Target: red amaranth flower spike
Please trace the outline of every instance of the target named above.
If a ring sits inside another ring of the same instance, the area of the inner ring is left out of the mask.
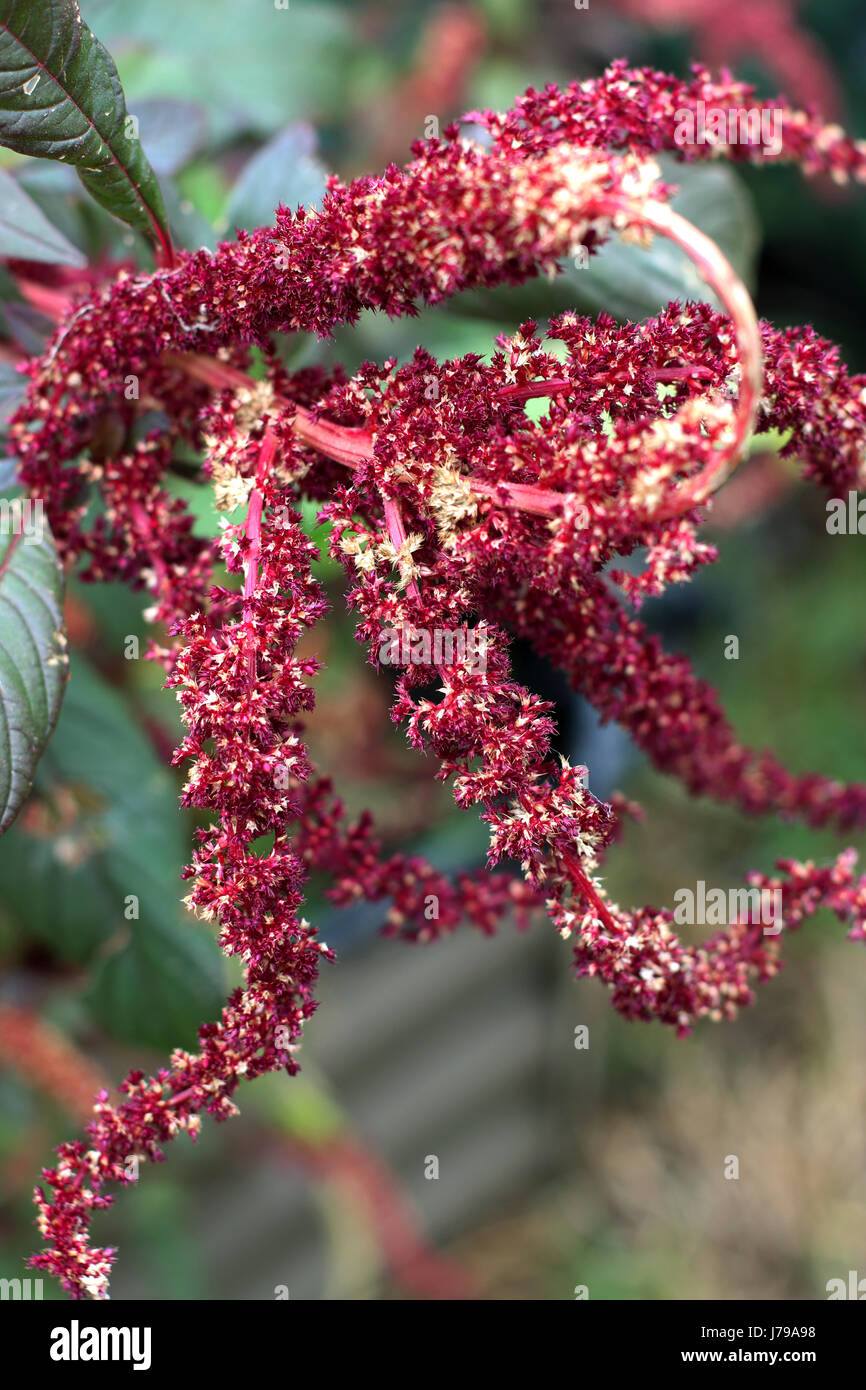
[[[827,56],[814,36],[797,26],[796,0],[615,0],[616,7],[644,24],[660,29],[688,27],[693,30],[697,54],[711,68],[726,66],[748,53],[758,55],[763,65],[800,102],[813,104],[827,115],[832,114],[838,103],[835,77]]]
[[[866,787],[788,773],[772,756],[741,747],[713,691],[628,611],[717,557],[698,535],[706,504],[743,456],[754,428],[782,429],[807,475],[833,489],[861,486],[866,478],[866,380],[846,374],[834,349],[809,329],[779,331],[758,322],[746,291],[715,245],[673,212],[653,154],[799,162],[807,173],[866,181],[866,147],[810,114],[782,110],[782,146],[679,146],[678,111],[755,103],[751,88],[697,69],[689,82],[616,63],[598,80],[526,94],[508,114],[475,113],[490,135],[489,149],[463,139],[459,125],[416,147],[410,165],[330,186],[319,213],[278,209],[275,224],[146,276],[125,270],[72,305],[51,285],[29,289],[60,322],[47,353],[28,364],[29,392],[11,427],[24,485],[43,500],[65,561],[84,560],[86,577],[146,587],[169,638],[151,652],[164,661],[187,728],[173,761],[187,769],[182,804],[210,812],[187,867],[188,902],[245,970],[219,1021],[201,1027],[199,1053],[177,1052],[153,1078],[132,1072],[116,1105],[102,1094],[86,1141],[64,1145],[36,1194],[46,1250],[33,1258],[75,1296],[105,1297],[113,1252],[90,1245],[89,1222],[140,1160],[159,1161],[163,1145],[183,1129],[195,1137],[203,1113],[226,1119],[240,1079],[297,1066],[295,1054],[326,948],[302,913],[306,875],[323,872],[334,903],[383,902],[385,931],[427,941],[468,921],[485,932],[542,906],[574,948],[576,973],[601,977],[623,1017],[664,1022],[685,1034],[700,1017],[730,1018],[778,968],[780,934],[740,918],[698,948],[679,942],[670,911],[611,903],[597,872],[632,806],[600,802],[588,789],[587,771],[552,755],[552,707],[513,677],[509,641],[525,636],[664,770],[751,813],[799,814],[810,824],[866,825]],[[490,833],[489,872],[448,878],[417,854],[385,854],[367,814],[352,822],[302,742],[318,662],[298,647],[327,609],[298,508],[308,498],[319,504],[371,664],[398,666],[393,712],[414,746],[435,757],[461,808],[477,807]],[[639,325],[560,314],[544,338],[531,320],[498,341],[488,363],[474,353],[442,364],[421,347],[407,365],[367,363],[356,373],[285,370],[270,341],[276,331],[328,334],[369,308],[406,316],[465,289],[515,283],[556,270],[580,246],[595,255],[614,234],[644,243],[663,234],[685,249],[724,307],[679,303]],[[866,937],[866,886],[847,851],[829,868],[783,861],[781,879],[752,876],[755,889],[780,895],[788,930],[826,905],[859,941]],[[216,544],[201,540],[165,481],[179,451],[199,450],[225,524]],[[642,572],[628,575],[617,562],[643,549]],[[526,402],[547,399],[547,414],[531,420]],[[130,374],[142,386],[133,402],[124,391]]]

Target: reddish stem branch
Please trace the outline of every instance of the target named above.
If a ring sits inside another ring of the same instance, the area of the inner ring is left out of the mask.
[[[499,399],[520,402],[532,399],[566,393],[574,389],[574,384],[569,378],[554,379],[533,381],[505,387],[496,392]]]
[[[652,520],[667,520],[682,515],[701,503],[729,476],[741,459],[755,423],[763,385],[763,355],[759,324],[748,291],[717,245],[701,231],[663,203],[632,204],[623,199],[613,198],[602,202],[601,213],[616,217],[624,214],[638,227],[649,228],[673,241],[689,256],[706,282],[715,292],[732,320],[741,372],[732,441],[717,457],[672,493],[652,515]]]
[[[394,499],[386,498],[384,502],[385,519],[390,541],[395,550],[399,553],[407,538],[407,534],[398,502]],[[406,587],[409,595],[416,601],[421,601],[421,590],[415,578],[409,580]],[[447,676],[441,665],[436,664],[436,669],[443,683],[447,685]]]
[[[140,501],[133,501],[130,509],[135,526],[141,538],[145,545],[156,575],[164,586],[167,578],[167,572],[165,562],[160,553],[158,546],[154,545],[154,532],[151,522],[143,505]]]
[[[762,386],[762,349],[758,323],[748,291],[713,241],[663,203],[633,204],[623,199],[612,198],[601,202],[600,215],[622,218],[667,237],[683,249],[718,296],[733,321],[741,373],[732,442],[717,457],[669,495],[651,515],[653,521],[669,520],[685,513],[701,503],[730,475],[742,456],[755,423]],[[305,408],[277,395],[274,402],[293,415],[293,428],[305,444],[354,471],[372,456],[372,433],[367,427],[345,426],[319,419]],[[536,515],[552,516],[558,513],[566,494],[522,484],[492,484],[469,475],[469,484],[477,494],[501,500],[505,496],[510,504]],[[168,352],[161,358],[165,365],[173,366],[214,389],[248,389],[255,384],[244,372],[199,354]],[[518,401],[564,393],[573,388],[566,377],[502,387],[500,399]],[[68,311],[68,297],[33,282],[18,281],[31,303],[54,316]],[[681,367],[658,368],[654,374],[657,381],[679,380],[692,375],[709,376],[708,368],[689,364]]]
[[[686,379],[691,376],[698,376],[707,379],[712,377],[712,373],[709,368],[693,364],[680,367],[659,368],[648,374],[658,382],[679,380]]]
[[[294,413],[294,429],[299,438],[325,456],[354,470],[372,455],[372,432],[365,427],[340,425],[314,418],[310,411],[277,394],[274,398],[274,404]],[[215,389],[251,389],[256,383],[242,371],[206,357],[192,354],[170,352],[163,355],[162,362]],[[484,496],[496,497],[504,490],[510,501],[521,509],[541,515],[553,515],[561,505],[565,495],[527,485],[507,483],[495,485],[469,475],[468,480],[474,491]],[[559,390],[560,382],[544,383],[546,395],[551,384]],[[397,548],[406,535],[404,530],[398,541],[390,537]],[[386,523],[389,514],[386,502]]]
[[[245,561],[243,597],[244,601],[244,622],[249,622],[251,615],[251,600],[258,582],[258,564],[261,548],[261,524],[263,508],[262,490],[269,474],[276,451],[277,441],[272,431],[267,428],[261,442],[254,486],[249,500],[245,531],[249,546]],[[250,634],[247,659],[250,682],[255,682],[257,654],[254,636]]]
[[[575,383],[569,378],[550,378],[504,387],[495,393],[500,400],[509,400],[517,402],[568,393],[574,389]],[[647,375],[658,382],[681,380],[693,376],[709,378],[713,375],[709,368],[693,364],[689,364],[679,367],[659,368]],[[589,381],[606,381],[612,379],[606,373],[590,374]]]
[[[171,1093],[163,1098],[162,1103],[166,1105],[177,1105],[196,1095],[197,1091],[197,1087],[190,1087],[179,1092]]]
[[[371,434],[366,427],[346,426],[316,419],[309,410],[277,394],[273,403],[294,414],[293,428],[301,440],[325,455],[354,470],[372,455]],[[162,358],[163,364],[175,367],[194,379],[217,390],[229,388],[235,390],[252,388],[257,384],[242,371],[210,358],[195,354],[168,352]]]
[[[622,935],[622,928],[615,920],[606,904],[596,890],[589,877],[582,867],[576,854],[567,853],[562,856],[564,864],[570,876],[584,898],[588,901],[597,917],[614,936]]]
[[[51,318],[60,321],[66,316],[73,301],[67,293],[20,276],[16,276],[16,286],[30,305]]]
[[[467,479],[476,494],[501,502],[506,498],[508,503],[527,513],[543,516],[552,516],[557,514],[565,500],[566,494],[538,487],[534,485],[502,482],[491,483],[471,476]]]
[[[391,543],[395,550],[399,553],[407,540],[407,536],[398,501],[387,497],[384,501],[384,509],[386,525]],[[406,585],[407,591],[414,600],[420,599],[420,589],[415,579],[410,579]]]
[[[30,1010],[4,1004],[0,1009],[0,1062],[77,1116],[87,1120],[91,1119],[95,1097],[107,1084],[98,1069],[47,1021]]]
[[[293,1135],[279,1146],[292,1160],[300,1159],[316,1177],[333,1179],[354,1195],[367,1212],[384,1259],[393,1277],[425,1298],[442,1299],[471,1299],[476,1293],[472,1280],[457,1264],[443,1257],[428,1247],[402,1191],[385,1167],[372,1153],[350,1136],[337,1135],[323,1142],[315,1142]]]

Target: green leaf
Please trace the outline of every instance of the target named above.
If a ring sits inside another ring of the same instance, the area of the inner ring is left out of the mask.
[[[36,789],[42,799],[40,819],[25,829],[19,824],[0,843],[0,905],[24,935],[46,943],[59,958],[93,969],[85,1001],[93,1018],[121,1040],[160,1048],[194,1044],[197,1026],[218,1016],[224,999],[222,958],[214,940],[183,910],[181,870],[187,855],[174,780],[137,724],[127,700],[76,654],[61,719],[36,775]]]
[[[231,22],[220,22],[214,0],[149,0],[143,5],[120,0],[98,6],[91,0],[85,7],[104,42],[116,49],[127,92],[134,93],[133,111],[141,97],[172,97],[198,102],[207,107],[210,137],[217,142],[233,141],[245,132],[268,135],[291,121],[313,117],[329,123],[354,106],[358,60],[357,19],[348,6],[292,0],[287,9],[277,9],[272,0],[231,0]],[[193,55],[206,55],[206,60],[191,61]]]
[[[90,234],[92,221],[107,222],[112,227],[118,224],[102,216],[102,210],[85,195],[74,169],[65,164],[40,160],[26,161],[16,173],[18,181],[55,228],[91,261],[97,257],[100,248]]]
[[[27,379],[13,367],[0,361],[0,426],[4,425],[23,400],[26,393]]]
[[[258,1111],[266,1115],[279,1130],[316,1145],[336,1140],[341,1133],[345,1134],[348,1126],[347,1118],[323,1076],[316,1074],[306,1062],[303,1074],[295,1079],[301,1084],[286,1087],[284,1075],[273,1073],[262,1078],[253,1102]]]
[[[68,670],[63,631],[63,576],[51,533],[42,515],[41,504],[25,498],[0,501],[0,834],[12,823],[31,788],[36,766],[57,721]]]
[[[649,249],[622,242],[614,235],[584,267],[568,261],[562,264],[563,273],[551,282],[536,278],[519,287],[467,292],[450,301],[452,314],[487,313],[491,318],[546,317],[571,309],[591,314],[604,311],[623,321],[635,322],[656,314],[671,301],[699,300],[719,305],[685,253],[664,237],[655,236]],[[676,184],[680,190],[671,202],[674,209],[714,240],[750,289],[754,284],[760,233],[749,192],[733,169],[720,165],[689,165],[676,162],[670,155],[658,155],[665,181]],[[424,317],[414,320],[418,341],[423,341]]]
[[[570,263],[564,270],[574,307],[595,312],[603,310],[620,319],[634,321],[657,313],[672,300],[707,301],[720,309],[719,303],[687,255],[665,237],[656,236],[649,250],[612,238],[584,269]],[[671,204],[676,211],[714,240],[748,287],[753,282],[759,236],[749,195],[733,170],[722,166],[680,165],[668,157],[660,157],[665,178],[681,187]]]
[[[113,59],[82,21],[77,0],[0,0],[0,143],[20,153],[64,161],[75,166],[82,182],[98,203],[132,227],[149,235],[169,258],[170,238],[159,186],[139,140],[136,123],[128,117],[124,96]]]
[[[8,432],[7,425],[10,418],[23,401],[26,393],[27,380],[13,367],[0,361],[0,451],[4,456],[9,453]],[[3,316],[5,320],[12,305],[3,304]]]
[[[239,176],[229,195],[219,227],[232,233],[239,227],[249,229],[273,223],[275,209],[280,203],[293,211],[299,204],[320,206],[326,189],[326,171],[315,155],[316,140],[314,130],[306,123],[297,123],[282,131],[265,144],[247,164]]]
[[[8,171],[0,169],[0,257],[78,266],[86,265],[86,257],[57,230],[51,224],[40,209]]]
[[[163,1049],[179,1045],[194,1046],[198,1025],[217,1019],[225,1001],[222,959],[211,937],[202,935],[194,923],[180,927],[167,918],[149,920],[146,930],[135,930],[127,945],[101,963],[84,998],[95,1018],[118,1039]]]
[[[4,302],[11,300],[23,302],[23,298],[13,278],[6,267],[0,265],[0,299]]]
[[[175,244],[189,250],[196,250],[203,247],[213,251],[216,247],[219,239],[213,227],[197,210],[191,200],[180,195],[175,184],[171,180],[167,180],[162,187],[171,230]]]
[[[54,330],[55,324],[38,310],[26,303],[11,302],[0,305],[0,322],[4,335],[20,347],[22,352],[30,356],[41,355],[44,351],[47,338]]]
[[[149,98],[136,101],[134,113],[139,123],[139,135],[152,167],[159,176],[175,174],[187,164],[205,142],[207,131],[207,112],[200,104],[176,98],[154,99]]]

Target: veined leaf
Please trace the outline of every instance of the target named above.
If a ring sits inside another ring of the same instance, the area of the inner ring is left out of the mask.
[[[27,260],[69,265],[79,267],[86,264],[86,257],[55,228],[36,204],[8,171],[0,169],[0,256]]]
[[[720,305],[686,253],[663,236],[657,236],[648,250],[613,237],[583,269],[577,261],[566,265],[565,272],[574,307],[583,312],[605,311],[622,320],[637,320],[658,312],[672,299],[706,301],[718,309]],[[680,186],[671,207],[713,239],[748,286],[753,282],[760,234],[748,192],[733,170],[721,165],[679,164],[668,155],[657,156],[666,179]]]
[[[0,427],[4,426],[10,417],[22,402],[26,393],[27,379],[13,367],[0,362]]]
[[[38,797],[30,823],[16,825],[0,843],[0,909],[22,936],[45,943],[56,957],[89,968],[91,979],[84,998],[91,1017],[121,1040],[162,1048],[179,1043],[194,1046],[197,1026],[218,1016],[224,999],[222,957],[213,937],[183,910],[181,870],[188,851],[177,809],[177,786],[144,733],[136,726],[129,703],[76,652],[59,725],[35,776]]]
[[[479,314],[514,320],[522,315],[539,319],[571,309],[592,316],[604,310],[620,320],[636,322],[659,312],[673,299],[705,301],[718,307],[716,299],[685,252],[659,234],[648,249],[612,237],[585,264],[579,256],[562,262],[562,274],[549,282],[539,277],[519,286],[466,292],[451,302],[450,313]],[[714,240],[749,289],[755,281],[760,235],[751,196],[734,169],[720,164],[684,164],[663,153],[656,156],[665,181],[680,186],[670,206]],[[422,317],[412,321],[417,341],[423,341],[430,310],[422,310]]]
[[[0,143],[21,153],[64,161],[76,167],[81,180],[96,201],[128,225],[149,235],[170,260],[172,246],[158,182],[141,146],[135,121],[129,115],[113,58],[82,21],[76,0],[0,0]]]
[[[14,367],[0,362],[0,453],[6,458],[10,452],[8,441],[8,421],[23,401],[26,391],[26,379]],[[0,484],[0,496],[5,491],[6,486],[15,486],[14,482]],[[5,313],[0,309],[0,313],[5,319]]]
[[[139,134],[153,169],[159,176],[175,174],[186,165],[202,146],[206,139],[208,118],[206,110],[199,103],[173,98],[144,98],[135,103],[135,114],[139,123]]]
[[[67,676],[67,661],[62,624],[63,575],[50,532],[39,505],[26,498],[0,501],[0,834],[13,821],[30,789],[36,766],[57,720]]]
[[[278,133],[253,156],[242,171],[228,197],[220,229],[233,233],[236,227],[252,228],[273,223],[275,207],[281,204],[293,211],[299,204],[320,206],[326,190],[327,173],[315,154],[316,136],[312,128],[304,123],[297,123]]]

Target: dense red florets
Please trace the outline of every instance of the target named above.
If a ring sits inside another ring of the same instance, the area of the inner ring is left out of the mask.
[[[670,912],[609,903],[597,868],[618,833],[618,812],[589,791],[586,771],[552,755],[552,707],[514,679],[508,653],[513,634],[530,639],[608,719],[617,719],[656,763],[696,793],[844,827],[866,823],[866,787],[789,774],[772,756],[741,747],[714,694],[681,657],[668,655],[630,610],[716,557],[698,537],[703,505],[738,461],[755,426],[791,432],[785,447],[817,481],[838,490],[861,485],[866,465],[866,380],[847,376],[834,349],[808,329],[779,332],[757,322],[746,292],[717,249],[672,212],[652,152],[772,159],[763,146],[681,148],[675,127],[683,107],[755,103],[750,88],[697,71],[690,83],[616,64],[600,80],[524,96],[507,116],[476,112],[490,147],[463,140],[459,127],[416,147],[412,164],[344,185],[333,179],[319,214],[278,210],[275,224],[150,276],[123,274],[69,313],[46,356],[30,365],[30,393],[12,428],[24,481],[45,503],[64,557],[85,556],[90,579],[121,578],[152,591],[152,616],[171,628],[162,656],[188,728],[174,761],[187,769],[182,803],[212,812],[187,869],[190,908],[218,925],[222,948],[242,960],[246,977],[217,1022],[201,1028],[199,1054],[177,1053],[155,1078],[128,1077],[118,1106],[101,1096],[86,1144],[65,1145],[37,1197],[48,1250],[34,1259],[76,1295],[104,1296],[112,1252],[89,1246],[90,1211],[110,1203],[105,1184],[130,1181],[130,1159],[160,1159],[160,1145],[183,1128],[194,1133],[202,1110],[224,1119],[239,1079],[281,1067],[290,1071],[325,947],[301,914],[307,874],[326,873],[334,902],[386,901],[385,930],[427,940],[468,920],[484,931],[542,905],[574,947],[576,972],[603,978],[624,1017],[660,1020],[685,1033],[699,1017],[730,1017],[777,968],[779,936],[742,917],[698,948],[679,942]],[[326,610],[297,506],[318,500],[371,663],[396,667],[394,713],[413,745],[434,756],[460,807],[477,807],[490,830],[489,872],[449,880],[418,855],[384,855],[368,814],[353,823],[301,741],[318,663],[297,648]],[[406,315],[468,287],[501,284],[548,272],[578,246],[594,253],[614,233],[639,240],[668,235],[686,249],[725,307],[678,303],[641,325],[561,314],[543,338],[532,321],[498,343],[488,363],[475,354],[441,364],[422,348],[406,366],[368,364],[354,376],[284,369],[268,344],[274,331],[328,332],[368,308]],[[830,868],[785,862],[783,880],[754,877],[755,888],[780,895],[787,928],[826,905],[863,940],[866,890],[846,853]],[[782,154],[814,172],[865,179],[865,147],[806,114],[784,111]],[[178,449],[206,451],[205,476],[226,519],[218,545],[204,543],[164,484]],[[534,396],[550,401],[539,421],[524,410]],[[640,550],[646,559],[636,574],[618,562]],[[252,344],[261,349],[258,379],[250,378]]]

